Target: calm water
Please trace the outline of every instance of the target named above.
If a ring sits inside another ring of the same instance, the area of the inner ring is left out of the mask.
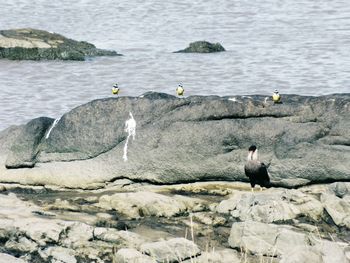
[[[67,62],[47,61],[41,62],[0,60],[0,130],[14,124],[19,124],[38,116],[57,117],[76,106],[94,99],[110,96],[110,87],[117,81],[122,90],[121,95],[139,95],[150,90],[173,93],[178,83],[183,83],[187,95],[202,94],[230,95],[235,94],[269,94],[277,87],[281,93],[295,93],[309,95],[350,92],[350,5],[348,0],[260,0],[256,1],[240,0],[191,0],[156,0],[147,2],[142,0],[97,1],[93,0],[57,1],[35,0],[1,0],[0,29],[30,27],[53,31],[74,39],[90,41],[100,48],[112,49],[122,53],[124,57],[104,57],[82,62]],[[213,54],[175,54],[170,52],[185,48],[190,42],[198,40],[220,42],[228,52]]]

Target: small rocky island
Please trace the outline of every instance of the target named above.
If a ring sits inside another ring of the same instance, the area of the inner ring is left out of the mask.
[[[67,38],[59,34],[30,28],[24,28],[22,29],[0,30],[0,58],[4,58],[12,60],[76,60],[80,61],[86,59],[86,57],[103,56],[114,56],[121,55],[114,51],[99,49],[92,44],[84,41],[78,41]]]
[[[224,47],[219,43],[212,43],[205,41],[198,41],[190,43],[189,47],[185,48],[185,49],[174,52],[175,53],[208,53],[221,52],[225,51]]]
[[[198,263],[302,263],[348,263],[350,258],[350,94],[338,94],[316,97],[283,95],[283,104],[276,104],[267,96],[196,96],[181,98],[161,93],[147,93],[141,96],[99,99],[77,107],[56,120],[46,117],[36,118],[24,125],[12,126],[0,133],[0,262],[53,262],[74,263],[87,262],[150,263],[167,262]],[[252,191],[243,170],[249,147],[252,143],[259,145],[260,159],[271,164],[269,170],[272,188]],[[130,137],[127,127],[131,118],[135,121],[136,132]]]

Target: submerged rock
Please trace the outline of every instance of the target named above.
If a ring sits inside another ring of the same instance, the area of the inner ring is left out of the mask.
[[[83,60],[87,57],[94,56],[111,56],[120,55],[114,51],[104,50],[96,48],[94,45],[84,41],[76,41],[65,37],[56,33],[51,33],[46,31],[29,28],[22,28],[24,29],[0,30],[0,58],[5,58],[13,60]]]
[[[275,104],[264,96],[237,96],[234,100],[230,97],[206,96],[195,96],[181,99],[167,94],[148,93],[140,97],[127,97],[99,99],[78,107],[63,115],[51,132],[48,138],[37,138],[40,143],[33,148],[34,143],[23,144],[24,149],[19,152],[12,149],[24,135],[19,135],[29,124],[0,132],[0,182],[8,182],[26,184],[55,185],[80,188],[99,187],[106,182],[120,178],[160,184],[169,184],[209,180],[248,181],[243,169],[248,147],[252,144],[258,144],[261,161],[270,162],[269,173],[273,186],[294,187],[314,183],[350,180],[350,132],[348,128],[350,124],[350,94],[313,97],[284,95],[284,104]],[[135,140],[130,139],[127,148],[128,157],[126,162],[123,158],[127,134],[124,129],[125,122],[129,117],[131,111],[137,124]],[[8,169],[23,166],[27,164],[27,154],[20,153],[36,152],[36,156],[31,163],[35,167],[30,169]],[[16,165],[11,167],[7,161],[10,155],[16,155]],[[27,138],[32,138],[28,132]]]
[[[177,51],[174,53],[209,53],[220,52],[225,51],[224,47],[219,43],[212,43],[205,41],[198,41],[190,43],[189,47],[186,48],[182,50]]]

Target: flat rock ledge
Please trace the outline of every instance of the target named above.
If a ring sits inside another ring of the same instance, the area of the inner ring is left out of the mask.
[[[72,188],[97,188],[117,179],[128,179],[134,182],[148,182],[156,184],[168,184],[210,181],[248,181],[243,169],[249,146],[253,144],[258,145],[260,160],[270,164],[269,173],[273,186],[292,188],[318,183],[350,181],[350,94],[339,94],[315,97],[284,95],[282,104],[274,104],[268,96],[194,96],[186,98],[178,98],[164,93],[147,93],[141,96],[99,99],[80,106],[68,112],[55,121],[51,118],[43,117],[33,119],[25,125],[10,127],[0,133],[0,182],[42,185],[55,185]],[[136,136],[127,140],[128,134],[125,130],[125,123],[129,118],[130,111],[136,122]],[[340,196],[347,189],[337,189]],[[348,224],[346,219],[342,219],[344,224]]]
[[[84,41],[76,41],[65,37],[59,34],[31,28],[24,28],[20,29],[0,30],[0,58],[4,58],[12,60],[85,60],[86,57],[101,56],[112,56],[121,55],[114,51],[99,49],[92,44]]]
[[[185,49],[174,52],[175,53],[208,53],[221,52],[225,51],[224,47],[219,43],[212,43],[205,41],[197,41],[189,44],[189,47],[185,48]]]

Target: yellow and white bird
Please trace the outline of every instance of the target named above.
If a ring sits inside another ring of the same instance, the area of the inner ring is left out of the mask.
[[[276,88],[272,96],[272,99],[274,103],[281,103],[281,96],[278,91]]]
[[[118,84],[115,84],[112,89],[112,94],[117,95],[118,95],[118,94],[120,90],[120,87],[119,89]]]
[[[184,91],[185,91],[182,85],[180,83],[176,89],[176,92],[178,96],[183,96],[184,95]]]

